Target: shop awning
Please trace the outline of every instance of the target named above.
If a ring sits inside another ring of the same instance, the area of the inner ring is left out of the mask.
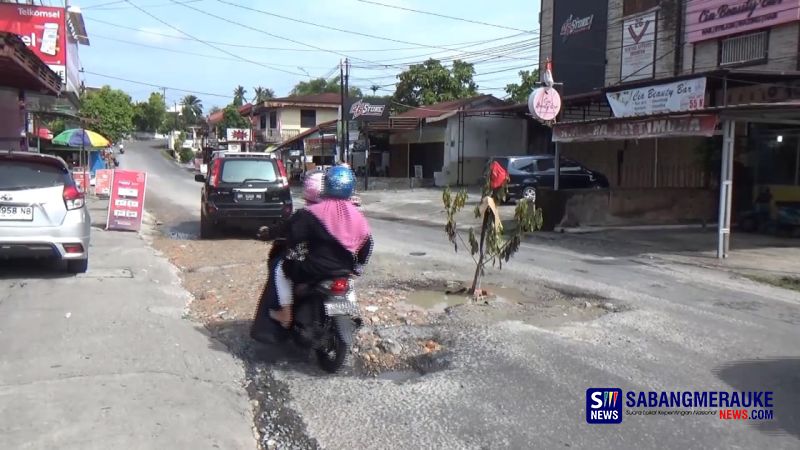
[[[38,58],[33,52],[28,49],[20,38],[12,33],[0,32],[0,86],[41,92],[51,95],[57,95],[61,90],[61,78]]]

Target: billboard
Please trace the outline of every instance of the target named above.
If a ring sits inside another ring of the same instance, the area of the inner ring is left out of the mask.
[[[389,116],[389,107],[386,100],[376,100],[374,99],[366,100],[359,98],[349,98],[346,105],[347,117],[348,121],[368,122],[372,121],[387,120]]]
[[[251,130],[249,129],[228,128],[226,131],[226,140],[229,142],[251,142]]]
[[[143,216],[147,177],[145,172],[121,170],[113,170],[111,186],[112,185],[109,203],[106,229],[111,230],[138,231],[141,227]]]
[[[656,34],[658,11],[651,11],[645,13],[627,17],[623,19],[621,65],[621,82],[653,78],[654,73],[656,46]]]
[[[687,0],[685,24],[686,28],[686,42],[691,43],[713,39],[734,34],[773,26],[800,20],[800,0],[750,0],[746,1],[738,0]]]
[[[62,85],[66,80],[66,67],[67,63],[65,10],[60,8],[17,4],[1,3],[0,8],[0,31],[10,32],[19,35],[25,44],[46,64],[62,78]]]
[[[590,92],[597,88],[603,87],[605,82],[606,48],[608,21],[608,2],[602,1],[570,0],[559,0],[554,2],[552,49],[553,73],[555,81],[563,84],[562,92],[566,95],[572,95]]]
[[[641,116],[699,110],[705,108],[706,78],[702,77],[669,83],[625,90],[616,92],[607,92],[606,97],[615,117],[624,117]]]

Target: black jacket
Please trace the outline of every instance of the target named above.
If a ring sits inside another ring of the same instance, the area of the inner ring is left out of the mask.
[[[306,283],[319,281],[336,272],[343,271],[355,271],[357,265],[367,265],[373,246],[373,241],[370,235],[357,253],[355,257],[334,238],[314,215],[305,209],[300,209],[293,214],[277,233],[286,239],[286,247],[290,250],[282,266],[286,274],[294,283]]]

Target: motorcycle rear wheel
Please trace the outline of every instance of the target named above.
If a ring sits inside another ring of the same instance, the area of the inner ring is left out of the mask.
[[[349,340],[342,335],[342,331],[334,319],[330,317],[325,317],[327,322],[325,327],[328,331],[326,341],[321,348],[315,350],[316,355],[319,366],[326,372],[331,373],[337,373],[344,365],[350,352]]]

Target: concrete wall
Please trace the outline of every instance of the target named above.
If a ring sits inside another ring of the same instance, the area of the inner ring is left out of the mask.
[[[20,147],[22,132],[24,128],[24,115],[19,105],[19,91],[15,89],[10,89],[0,88],[0,150],[12,150],[17,151],[22,150]]]
[[[286,107],[278,109],[278,119],[279,129],[284,130],[298,130],[301,132],[308,130],[308,127],[301,127],[301,109],[316,109],[316,124],[338,119],[338,110],[336,107],[330,108],[302,108]],[[269,119],[267,115],[267,125],[269,125]]]
[[[800,42],[800,23],[790,23],[771,28],[769,36],[768,59],[766,64],[746,66],[748,70],[786,71],[794,71],[798,69],[798,42]],[[684,72],[688,73],[708,71],[716,68],[719,60],[719,40],[711,40],[697,43],[696,45],[687,44],[684,49]]]
[[[528,125],[527,120],[495,117],[466,117],[464,121],[464,147],[463,151],[464,161],[464,184],[474,184],[482,182],[483,174],[488,159],[492,156],[515,155],[523,155],[528,153],[527,148]],[[449,119],[447,125],[444,158],[442,169],[439,175],[435,177],[437,186],[455,185],[458,181],[458,158],[459,122],[457,116]]]
[[[553,4],[554,0],[541,0],[541,5],[540,20],[539,24],[540,28],[540,46],[539,50],[540,70],[544,70],[545,63],[546,59],[552,56],[553,22]]]
[[[564,191],[565,200],[564,215],[558,226],[565,227],[592,226],[652,225],[699,223],[710,223],[714,221],[717,213],[716,191],[703,189],[613,189],[600,191]]]

